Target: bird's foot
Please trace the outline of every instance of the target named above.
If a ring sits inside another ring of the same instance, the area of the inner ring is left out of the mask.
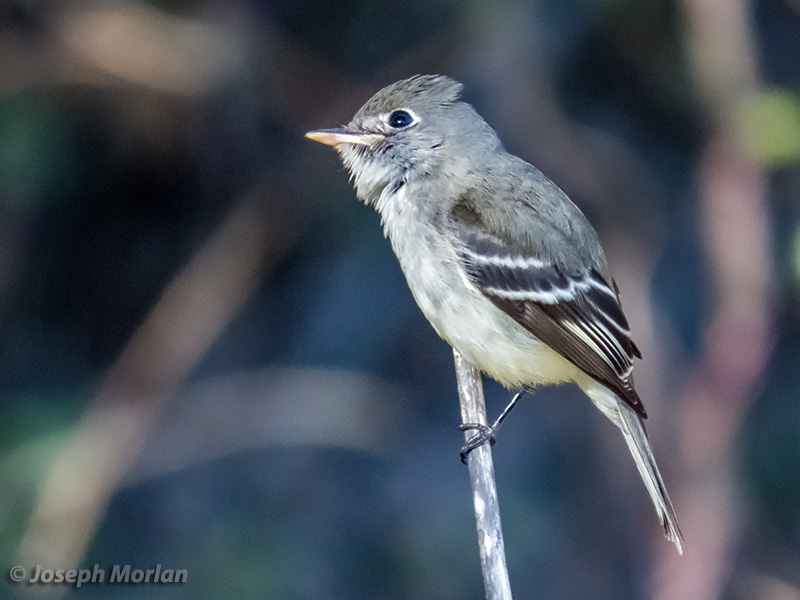
[[[475,430],[476,434],[469,439],[460,451],[460,455],[462,463],[467,464],[468,455],[474,450],[487,442],[492,446],[496,443],[496,427],[478,423],[464,423],[459,426],[460,431],[466,431]]]

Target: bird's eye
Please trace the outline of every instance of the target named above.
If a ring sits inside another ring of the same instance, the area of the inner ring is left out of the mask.
[[[398,110],[393,112],[392,112],[389,118],[389,125],[394,128],[403,128],[409,125],[413,122],[413,117],[407,112],[403,110]]]

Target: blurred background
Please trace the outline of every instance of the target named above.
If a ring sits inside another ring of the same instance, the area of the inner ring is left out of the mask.
[[[125,565],[188,570],[184,585],[84,585],[80,598],[446,599],[483,597],[467,470],[459,463],[459,412],[450,347],[437,338],[416,307],[373,211],[358,203],[335,151],[302,138],[306,130],[343,124],[377,88],[416,73],[445,73],[465,83],[465,96],[498,132],[509,150],[538,165],[587,213],[602,237],[644,360],[637,364],[637,386],[650,414],[648,430],[687,538],[682,559],[665,539],[619,432],[573,387],[538,390],[513,411],[494,450],[512,588],[517,598],[800,600],[800,2],[796,0],[404,0],[4,0],[0,5],[0,408],[0,597],[60,596],[70,588],[12,584],[6,575],[12,566],[59,568]],[[510,393],[487,381],[488,413],[496,416]]]

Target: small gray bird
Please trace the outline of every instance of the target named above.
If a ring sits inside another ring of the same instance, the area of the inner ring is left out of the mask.
[[[419,75],[394,83],[376,93],[344,128],[309,131],[306,137],[335,147],[350,172],[358,198],[381,213],[382,223],[417,303],[438,334],[470,362],[503,385],[514,388],[574,381],[622,432],[657,511],[668,539],[682,552],[682,538],[676,516],[653,455],[643,423],[646,413],[632,382],[633,357],[642,357],[634,342],[597,235],[585,216],[555,184],[530,164],[506,152],[495,132],[460,95],[463,85],[442,75]],[[490,430],[477,438],[477,445],[493,437]]]

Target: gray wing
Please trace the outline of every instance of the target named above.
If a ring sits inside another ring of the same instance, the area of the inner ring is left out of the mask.
[[[449,214],[449,229],[455,237],[456,246],[461,264],[472,283],[499,308],[552,349],[610,389],[633,408],[641,417],[646,418],[646,411],[632,384],[632,359],[642,355],[630,336],[629,325],[620,305],[616,285],[601,274],[604,265],[580,264],[592,261],[574,261],[568,267],[553,254],[548,254],[543,246],[525,242],[502,231],[492,219],[480,214],[471,202],[467,208],[457,202]],[[592,230],[590,242],[594,243],[594,234]]]

